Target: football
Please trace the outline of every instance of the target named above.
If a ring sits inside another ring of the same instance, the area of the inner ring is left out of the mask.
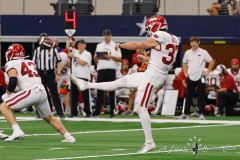
[[[53,48],[55,46],[55,42],[50,38],[45,36],[41,36],[43,37],[38,38],[38,41],[39,45],[47,48]]]

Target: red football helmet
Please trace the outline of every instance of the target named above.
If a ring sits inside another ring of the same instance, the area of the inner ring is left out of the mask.
[[[215,107],[214,105],[210,104],[208,105],[206,105],[205,108],[205,112],[206,114],[210,114],[214,113]]]
[[[5,54],[7,62],[8,61],[15,59],[23,59],[25,56],[25,51],[22,45],[18,44],[12,44],[12,46],[11,44]]]
[[[157,16],[152,16],[146,21],[145,26],[146,31],[149,33],[153,32],[153,33],[159,30],[164,30],[162,29],[168,30],[168,25],[166,19],[162,16],[161,16],[155,15]]]

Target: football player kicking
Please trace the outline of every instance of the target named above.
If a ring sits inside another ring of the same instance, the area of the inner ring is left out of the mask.
[[[3,115],[8,122],[12,127],[13,131],[12,135],[5,139],[6,142],[10,142],[16,139],[24,137],[24,133],[19,126],[16,120],[16,118],[12,111],[13,110],[18,110],[34,105],[36,108],[40,116],[55,129],[66,138],[60,142],[76,143],[76,141],[74,137],[70,135],[70,134],[65,128],[60,120],[51,115],[50,107],[47,99],[47,95],[43,85],[36,69],[36,67],[33,61],[24,59],[25,55],[25,51],[23,47],[19,44],[12,44],[8,49],[6,53],[6,58],[7,62],[5,66],[5,70],[9,78],[9,82],[8,84],[6,93],[2,96],[3,102],[0,106],[0,110]],[[17,85],[20,89],[20,91],[14,94],[12,93]]]
[[[168,27],[167,21],[164,17],[160,16],[152,16],[146,21],[145,26],[146,30],[150,37],[146,41],[140,42],[130,42],[121,44],[117,43],[115,47],[117,49],[122,48],[130,50],[143,49],[151,49],[151,55],[148,67],[145,72],[139,72],[124,76],[124,77],[111,82],[98,83],[94,83],[86,82],[76,78],[72,74],[71,78],[75,84],[79,87],[80,90],[84,90],[90,88],[95,88],[100,90],[104,90],[111,91],[121,88],[137,88],[137,97],[135,98],[134,107],[135,105],[134,111],[139,115],[141,122],[142,127],[144,131],[145,138],[145,142],[142,148],[137,153],[146,153],[152,149],[156,148],[152,135],[151,122],[149,114],[147,108],[149,100],[153,92],[164,84],[167,75],[172,66],[175,61],[178,50],[179,43],[178,38],[174,35],[167,33]]]

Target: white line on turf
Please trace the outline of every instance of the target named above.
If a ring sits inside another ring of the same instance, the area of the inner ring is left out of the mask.
[[[80,159],[96,158],[109,157],[125,156],[132,155],[137,155],[140,153],[121,153],[123,154],[118,154],[102,155],[97,155],[87,156],[71,157],[57,158],[41,159],[34,159],[37,160],[63,160]],[[159,150],[150,152],[147,154],[161,153],[165,153],[182,152],[192,152],[192,149],[180,149],[178,150]],[[236,145],[231,146],[227,145],[229,146],[226,146],[210,147],[202,149],[204,153],[204,150],[218,150],[220,148],[225,148],[230,147],[235,148],[233,147],[237,148],[240,147],[240,145]],[[200,148],[199,150],[201,150]]]
[[[112,149],[109,151],[121,151],[126,150],[128,149]]]
[[[152,128],[152,130],[165,130],[180,129],[184,129],[199,128],[216,127],[224,126],[228,126],[237,125],[235,124],[219,124],[215,125],[204,125],[188,126],[175,127],[161,128]],[[142,129],[129,129],[125,130],[112,130],[96,131],[91,131],[75,132],[70,133],[72,134],[84,134],[101,133],[108,133],[123,132],[127,132],[142,131]],[[52,134],[28,134],[24,136],[52,136],[59,135],[59,133],[54,133]]]
[[[47,149],[50,150],[63,150],[67,148],[49,148],[51,149]]]
[[[203,120],[195,119],[185,120],[167,119],[151,119],[151,122],[156,123],[191,123],[208,124],[240,124],[240,121],[224,120]],[[140,119],[136,118],[117,118],[113,119],[107,118],[65,118],[65,120],[70,121],[89,121],[106,122],[140,122]],[[17,117],[17,120],[20,121],[38,121],[43,119],[37,119],[34,117]],[[0,116],[0,120],[5,118],[2,116]],[[5,119],[4,122],[6,122]]]

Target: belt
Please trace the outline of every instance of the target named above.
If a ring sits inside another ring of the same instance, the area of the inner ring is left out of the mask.
[[[54,73],[54,69],[52,70],[38,70],[39,73]]]

